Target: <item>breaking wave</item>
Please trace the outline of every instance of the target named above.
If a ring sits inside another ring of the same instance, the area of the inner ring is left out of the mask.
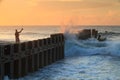
[[[120,56],[120,41],[118,40],[111,40],[107,39],[106,41],[99,42],[99,41],[93,38],[86,40],[80,40],[76,38],[75,34],[67,32],[65,32],[65,39],[66,37],[65,46],[65,52],[66,56],[71,56],[86,55],[109,55],[116,56]]]

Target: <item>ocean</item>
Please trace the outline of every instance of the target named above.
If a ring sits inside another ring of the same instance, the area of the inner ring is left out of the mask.
[[[51,65],[50,65],[33,73],[31,73],[24,77],[17,79],[20,80],[120,80],[120,26],[73,26],[75,27],[70,26],[66,27],[52,26],[27,26],[25,27],[23,26],[24,29],[20,36],[21,42],[37,39],[48,37],[51,34],[57,33],[64,32],[65,38],[66,38],[65,43],[65,59],[56,62]],[[78,30],[78,31],[84,29],[97,29],[102,36],[107,37],[107,40],[102,42],[97,41],[97,40],[92,38],[87,40],[78,40],[75,36],[74,31]],[[8,42],[13,43],[14,43],[14,35],[15,29],[19,29],[19,30],[23,27],[19,26],[15,27],[16,26],[6,27],[2,26],[0,32],[0,44]],[[4,80],[9,80],[9,78],[5,77]]]

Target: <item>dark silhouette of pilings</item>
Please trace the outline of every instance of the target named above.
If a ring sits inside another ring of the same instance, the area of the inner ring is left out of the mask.
[[[98,34],[98,31],[96,29],[92,29],[92,36],[95,38],[97,38]]]
[[[64,58],[64,38],[63,34],[59,33],[60,34],[53,34],[49,37],[44,39],[40,39],[26,42],[23,42],[18,44],[14,44],[0,45],[0,80],[2,80],[4,76],[7,76],[12,79],[17,79],[17,78],[26,76],[29,72],[30,73],[37,71],[37,70],[53,63],[56,61],[57,61]]]
[[[83,39],[84,40],[92,37],[97,38],[98,32],[97,30],[93,29],[85,29],[81,31],[77,34],[78,39]]]

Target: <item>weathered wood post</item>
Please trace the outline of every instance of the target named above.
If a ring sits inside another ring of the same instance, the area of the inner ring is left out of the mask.
[[[0,64],[0,80],[2,80],[4,76],[4,66],[1,62]]]
[[[57,43],[56,50],[56,59],[58,62],[59,58],[59,48],[60,44],[59,39],[60,34],[56,34],[56,45]]]
[[[48,64],[48,41],[45,37],[45,39],[43,39],[44,43],[44,64],[45,62],[44,66],[47,66]]]
[[[23,76],[24,76],[28,74],[29,73],[28,68],[29,66],[28,61],[28,57],[30,54],[27,47],[27,42],[23,42],[20,44],[20,48],[19,55],[21,55],[20,62],[19,60],[20,64],[20,68],[21,66],[20,71],[22,72],[20,72],[22,77]]]
[[[42,49],[44,48],[42,48],[44,44],[44,43],[42,39],[39,39],[39,68],[43,68],[44,66],[44,53]]]
[[[32,52],[33,46],[32,41],[28,41],[30,42],[27,42],[27,53],[29,54],[28,57],[28,63],[27,61],[28,65],[28,72],[34,72],[34,56],[32,55],[33,53]]]
[[[48,48],[49,48],[48,51],[48,64],[51,64],[52,62],[52,54],[51,47],[49,47],[50,46],[52,45],[52,41],[51,38],[47,38],[48,43]]]
[[[0,80],[2,80],[4,76],[4,64],[3,59],[4,49],[3,51],[4,47],[5,46],[0,45]]]
[[[61,45],[62,51],[61,49],[62,53],[61,52],[62,55],[62,60],[64,57],[64,47],[65,43],[64,36],[63,34],[61,35],[62,39],[62,47]]]
[[[55,62],[56,60],[56,52],[55,47],[56,47],[55,45],[52,49],[52,62]],[[55,34],[53,34],[51,35],[52,43],[53,45],[57,43],[56,42]]]
[[[12,50],[11,45],[4,45],[3,51],[3,55],[2,55],[5,61],[3,61],[4,63],[4,74],[3,72],[4,76],[6,75],[7,77],[7,75],[11,78],[13,78],[13,61],[8,57],[10,57],[12,53],[10,52],[12,51],[11,48]]]
[[[21,76],[23,77],[27,74],[26,71],[27,68],[25,67],[27,66],[26,63],[27,65],[26,57],[22,57],[21,60]]]
[[[36,72],[39,68],[39,63],[38,65],[39,61],[38,58],[39,60],[38,48],[39,44],[38,46],[38,40],[34,40],[33,43],[33,45],[34,49],[33,47],[34,51],[34,55],[33,53],[34,57],[34,69]]]
[[[59,47],[59,59],[60,59],[64,58],[62,56],[62,47],[64,46],[60,46],[63,44],[62,37],[62,33],[59,37],[59,42],[61,43]]]
[[[13,47],[13,52],[12,53],[14,57],[13,62],[13,78],[19,78],[21,75],[21,61],[20,54],[21,56],[20,51],[20,44],[13,44],[13,45],[12,49]]]
[[[92,36],[93,34],[94,38],[97,38],[98,32],[97,30],[93,29],[92,30]]]
[[[59,33],[58,40],[59,44],[58,49],[58,60],[60,60],[61,53],[60,52],[60,48],[61,44],[60,37],[61,35]]]

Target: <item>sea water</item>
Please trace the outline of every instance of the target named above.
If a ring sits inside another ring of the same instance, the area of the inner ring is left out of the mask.
[[[75,27],[70,27],[69,29],[67,28],[64,33],[66,39],[65,42],[65,57],[64,59],[50,65],[33,73],[31,73],[24,77],[17,79],[20,80],[120,80],[120,35],[119,30],[120,32],[120,27],[118,26],[108,26],[110,27],[104,26],[79,26]],[[56,26],[50,27],[52,26],[26,26],[20,36],[21,40],[21,42],[26,41],[42,38],[47,37],[51,34],[61,32],[60,27]],[[87,29],[97,29],[102,35],[103,36],[107,37],[107,40],[102,42],[100,42],[93,38],[86,40],[78,40],[74,34],[69,30],[77,29],[75,30]],[[8,41],[14,42],[14,29],[19,29],[22,27],[4,27],[4,28],[0,30],[0,40],[1,42],[5,41],[10,42]],[[3,80],[8,80],[10,79],[5,77],[5,79]],[[107,34],[106,32],[107,30]]]

